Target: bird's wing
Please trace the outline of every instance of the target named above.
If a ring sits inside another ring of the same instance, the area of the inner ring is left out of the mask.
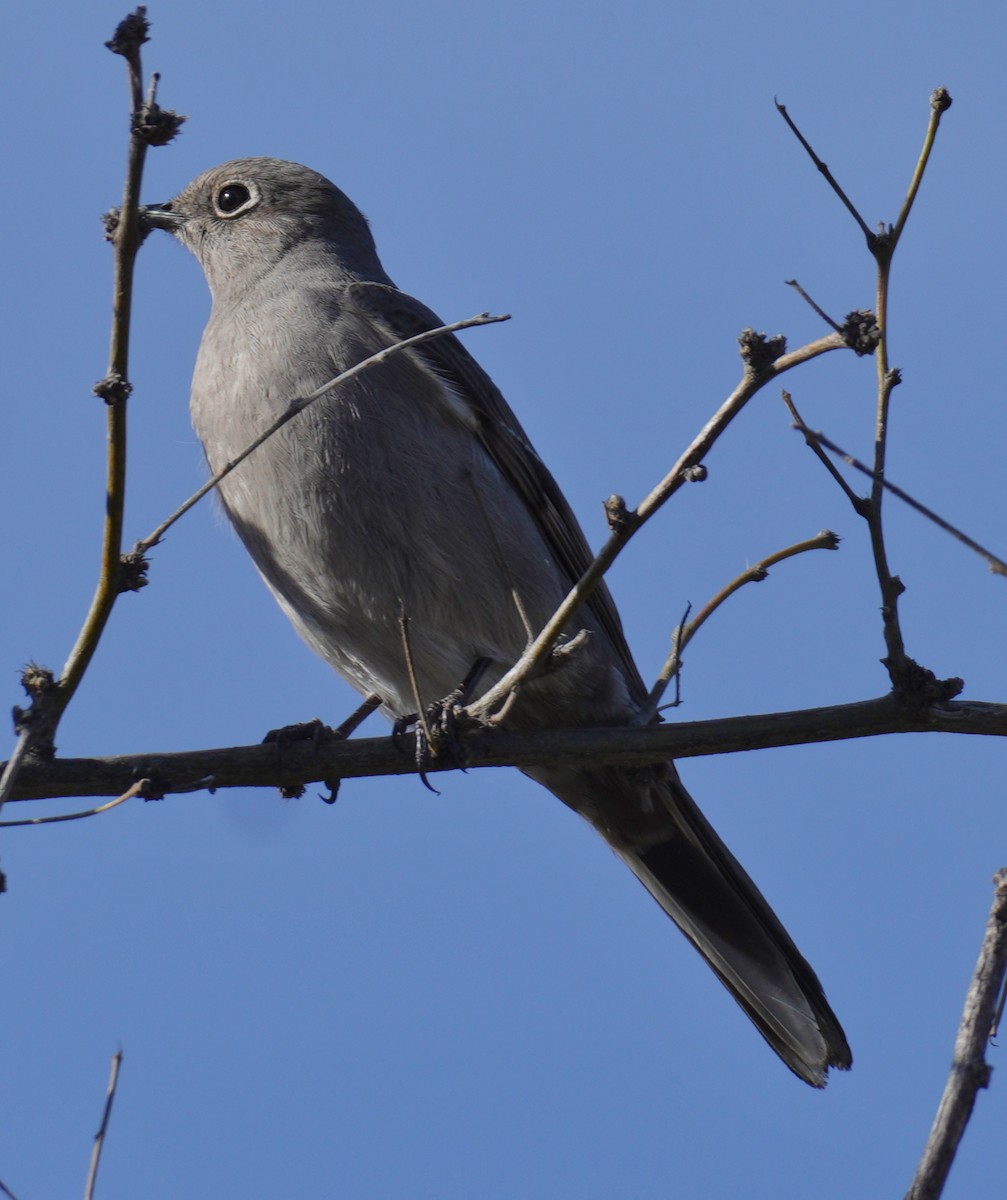
[[[581,528],[554,478],[536,453],[522,427],[498,388],[456,337],[446,333],[411,350],[412,354],[444,381],[471,413],[477,433],[491,458],[522,499],[537,524],[553,558],[572,583],[582,576],[593,558]],[[354,309],[367,315],[396,342],[445,324],[431,310],[409,295],[387,284],[357,281],[346,287],[346,294]],[[613,599],[605,583],[601,581],[587,604],[621,659],[632,692],[642,699],[644,688],[631,655]]]

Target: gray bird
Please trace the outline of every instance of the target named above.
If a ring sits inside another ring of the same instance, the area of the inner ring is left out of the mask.
[[[360,693],[380,695],[385,714],[397,719],[416,710],[399,619],[406,614],[419,694],[425,702],[449,696],[481,664],[477,695],[514,663],[592,559],[587,543],[563,495],[496,386],[454,336],[446,335],[396,355],[317,401],[279,431],[219,485],[224,508],[266,583],[302,638]],[[191,392],[191,416],[212,471],[235,456],[291,403],[382,347],[443,323],[424,305],[397,289],[382,267],[368,223],[348,197],[321,175],[296,163],[246,157],[201,174],[171,202],[145,209],[148,223],[172,232],[199,259],[212,294],[212,312],[199,349]],[[538,768],[526,772],[590,822],[696,947],[788,1067],[811,1085],[823,1087],[829,1067],[849,1068],[852,1052],[817,978],[758,889],[700,812],[670,763],[640,772],[601,766]],[[601,585],[570,627],[591,634],[566,664],[523,687],[507,715],[507,729],[618,726],[638,722],[647,697],[609,591]]]

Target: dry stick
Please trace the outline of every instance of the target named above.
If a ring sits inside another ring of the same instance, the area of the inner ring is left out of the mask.
[[[985,548],[969,536],[890,481],[884,479],[883,486],[888,491],[986,560],[992,572],[1007,576],[1007,562]],[[814,449],[819,445],[825,447],[853,467],[873,479],[873,473],[869,467],[844,450],[821,432],[809,430],[798,416],[796,425],[804,435],[807,442]],[[791,411],[796,415],[796,411],[791,404]]]
[[[941,1195],[961,1139],[972,1112],[979,1089],[988,1086],[992,1070],[985,1060],[984,1049],[990,1035],[997,998],[1007,972],[1007,870],[999,870],[994,877],[995,892],[979,956],[967,994],[955,1045],[951,1069],[922,1158],[905,1200],[934,1200]]]
[[[837,332],[841,332],[841,326],[830,317],[812,298],[805,290],[796,279],[790,279],[784,281],[786,285],[792,287],[809,306],[823,322]]]
[[[789,115],[785,106],[774,99],[775,107],[811,158],[817,168],[832,188],[841,201],[851,214],[865,235],[870,247],[876,236],[869,228],[864,220],[831,173],[828,167],[818,156],[805,138]]]
[[[428,745],[433,750],[433,739],[418,681],[409,634],[409,624],[410,620],[403,605],[400,612],[399,625],[404,659],[416,709],[418,722]]]
[[[855,511],[860,513],[866,501],[855,492],[832,461],[819,446],[820,436],[809,429],[794,404],[790,393],[783,389],[781,396],[793,419],[795,428],[802,432],[806,443],[846,495]]]
[[[119,1072],[123,1058],[121,1047],[113,1057],[103,1113],[99,1129],[95,1137],[84,1195],[84,1200],[93,1200],[94,1190],[101,1153],[109,1122],[117,1085]]]
[[[781,356],[760,372],[749,371],[716,413],[696,436],[672,469],[635,510],[624,514],[601,550],[537,637],[518,661],[470,710],[479,719],[491,719],[512,691],[522,682],[540,670],[566,625],[587,600],[609,568],[637,530],[666,503],[689,478],[689,471],[698,465],[744,406],[765,384],[791,368],[829,351],[847,347],[842,335],[833,333]]]
[[[8,821],[0,821],[0,828],[47,824],[82,819],[106,812],[120,805],[128,800],[144,794],[151,785],[150,779],[141,779],[121,795],[106,803],[91,809],[72,813]]]
[[[449,333],[453,333],[468,328],[510,320],[510,314],[496,315],[483,313],[426,331],[382,349],[326,382],[306,396],[292,399],[287,409],[243,450],[213,475],[146,538],[135,544],[132,554],[141,555],[158,544],[170,527],[257,449],[287,423],[330,390],[352,379],[365,370],[408,348]]]
[[[838,549],[840,538],[830,530],[822,530],[817,535],[767,556],[742,573],[724,587],[707,603],[686,627],[680,626],[676,632],[674,647],[651,690],[646,711],[656,715],[660,701],[672,679],[678,676],[681,665],[681,653],[712,614],[733,594],[746,584],[761,581],[767,577],[770,568],[787,559],[806,552],[819,549],[834,550]]]

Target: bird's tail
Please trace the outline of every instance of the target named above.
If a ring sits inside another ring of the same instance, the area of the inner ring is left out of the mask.
[[[569,805],[588,818],[715,971],[773,1049],[793,1072],[814,1087],[824,1087],[829,1067],[850,1068],[852,1056],[843,1031],[824,994],[823,987],[766,900],[692,800],[672,767],[643,789],[639,778],[620,771],[548,772],[549,778],[535,775]]]

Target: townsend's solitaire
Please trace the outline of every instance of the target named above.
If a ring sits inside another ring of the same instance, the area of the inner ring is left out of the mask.
[[[305,641],[360,692],[380,695],[386,715],[399,718],[416,710],[399,618],[406,613],[418,691],[425,702],[448,696],[484,661],[479,689],[485,690],[517,659],[591,560],[574,515],[499,391],[454,335],[445,335],[393,356],[305,409],[228,476],[218,488],[226,511],[274,596]],[[212,294],[212,312],[197,356],[190,413],[214,472],[243,449],[290,404],[373,352],[442,322],[427,307],[397,289],[380,264],[366,218],[336,186],[309,168],[264,157],[227,162],[199,177],[169,203],[145,209],[148,222],[171,231],[200,261]],[[697,808],[671,765],[637,772],[602,766],[535,768],[528,773],[591,823],[694,944],[784,1062],[807,1083],[822,1087],[829,1067],[849,1067],[851,1052],[817,978],[761,894]],[[571,624],[569,634],[588,628],[591,635],[563,667],[523,686],[505,721],[509,729],[632,724],[647,699],[610,594],[603,584]]]

